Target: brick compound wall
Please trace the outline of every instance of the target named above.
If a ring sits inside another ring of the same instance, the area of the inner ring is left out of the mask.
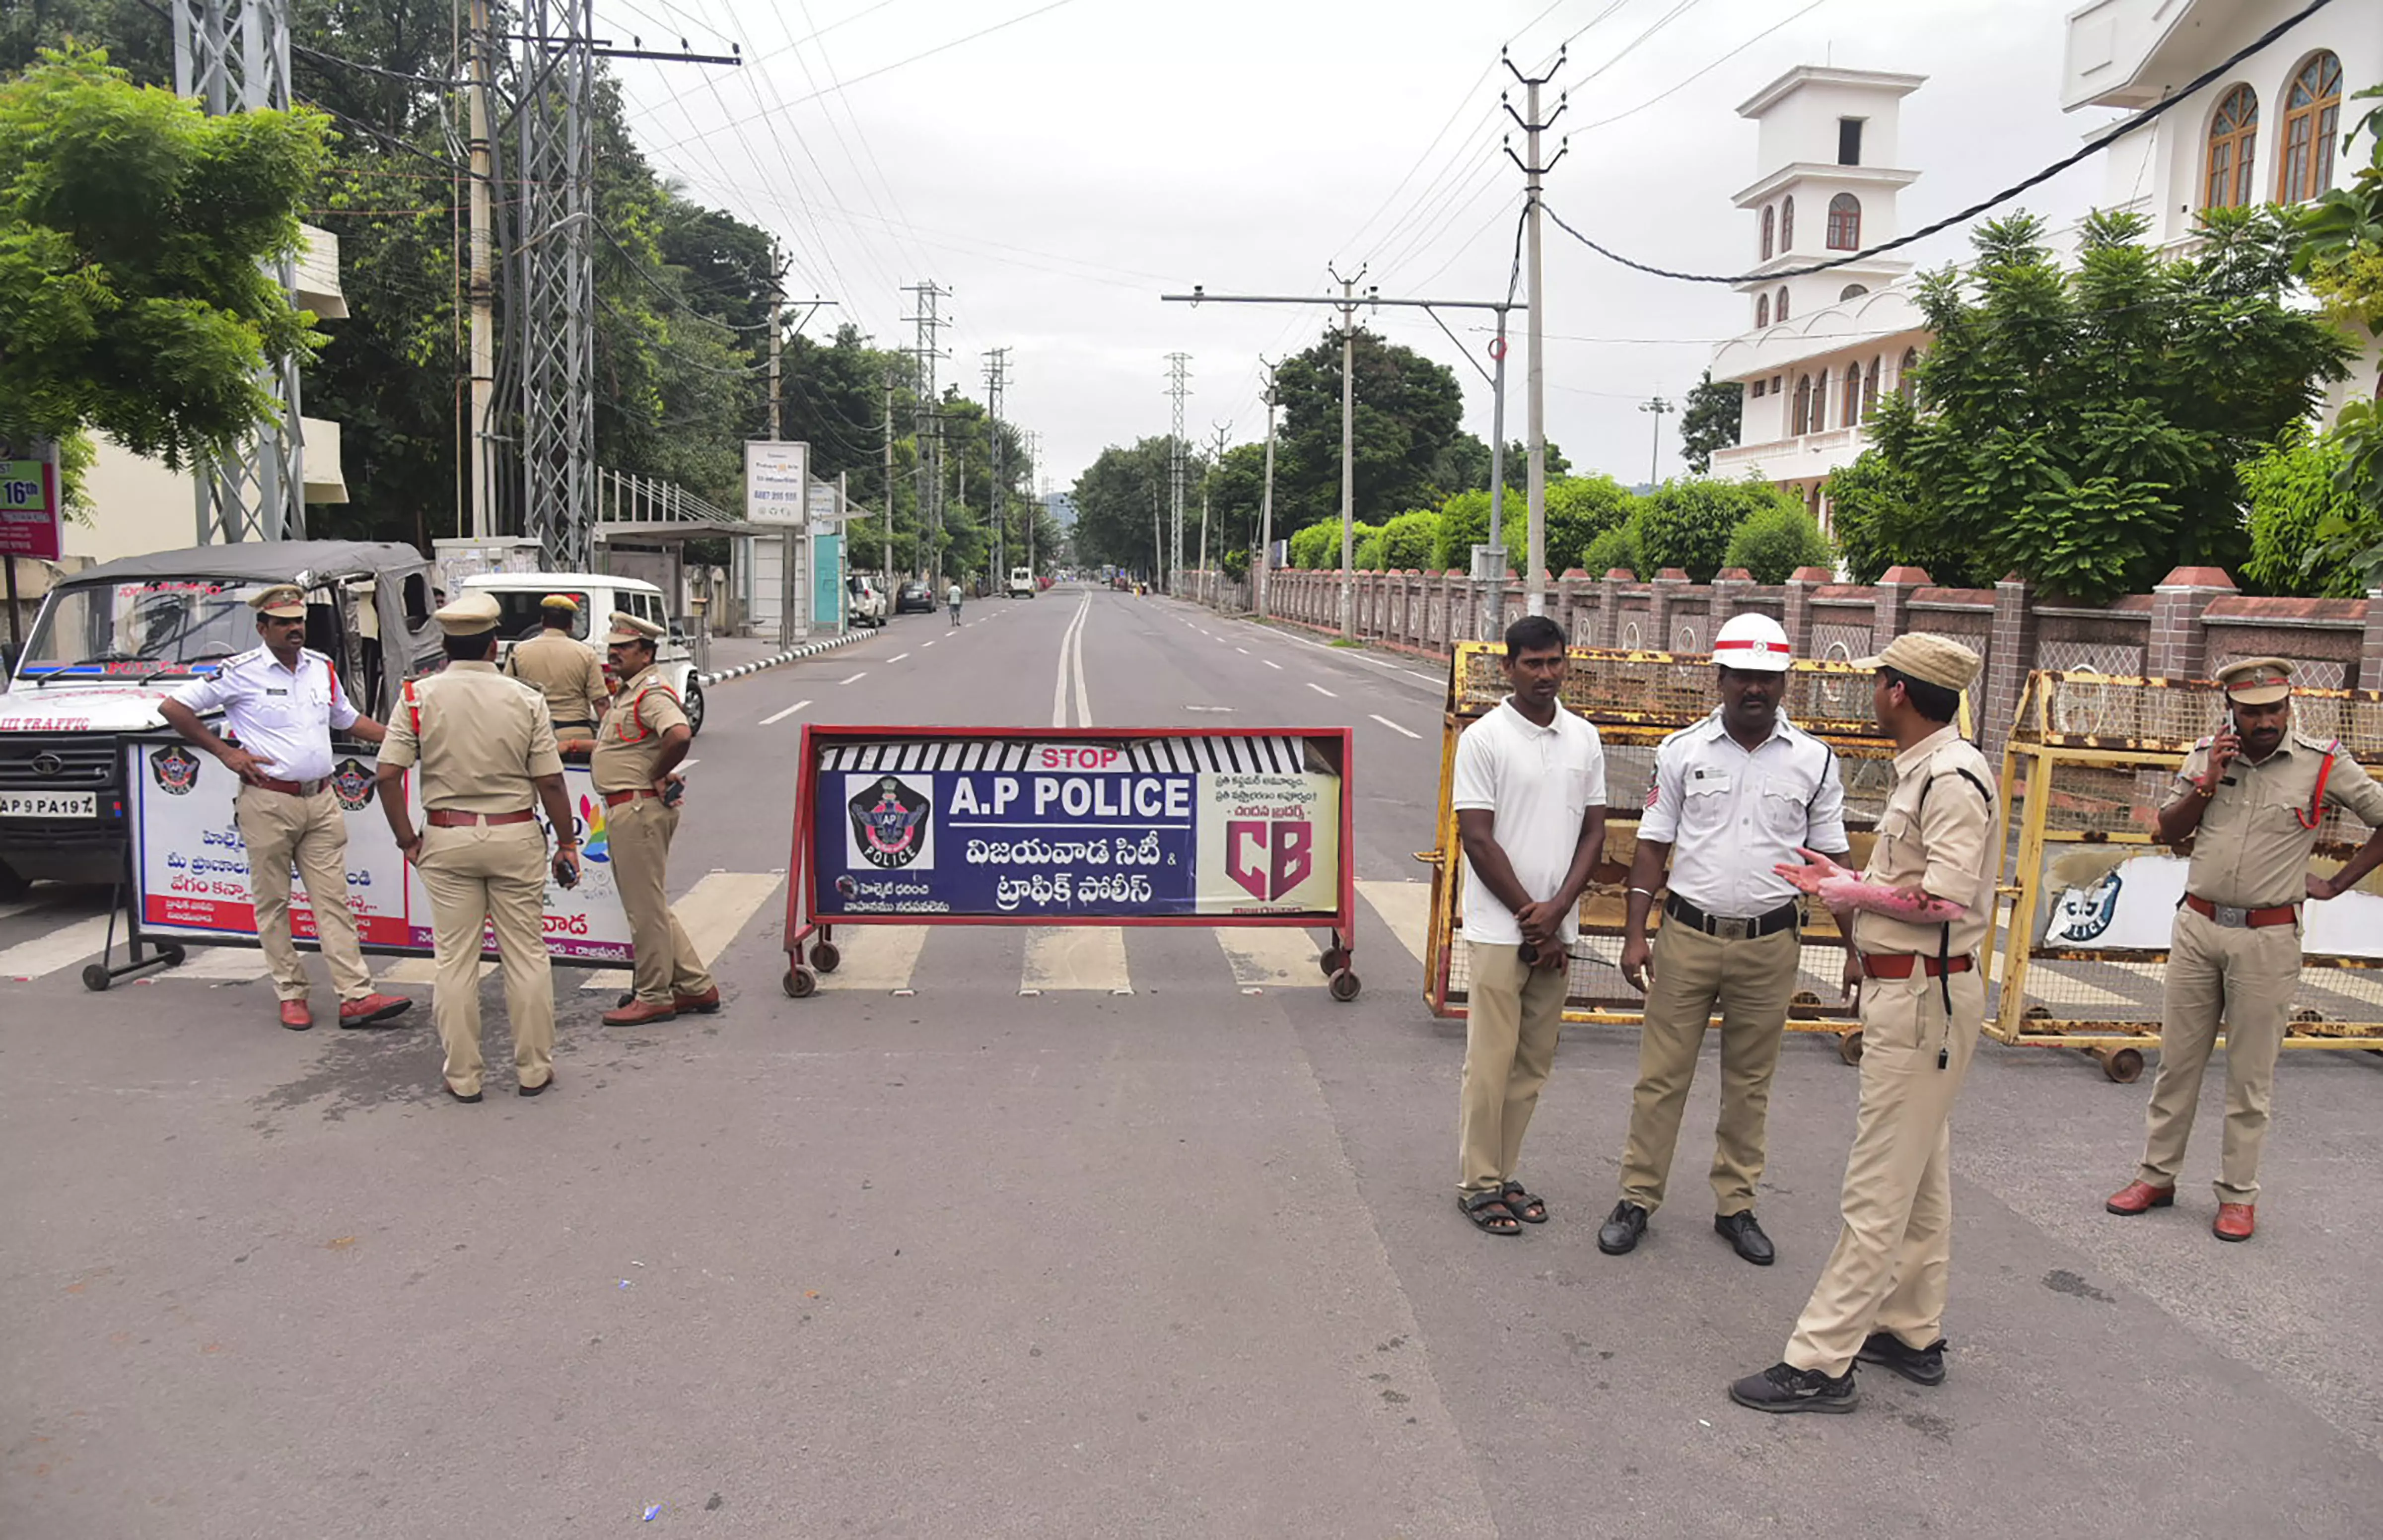
[[[2034,670],[2087,670],[2110,675],[2200,679],[2236,658],[2273,655],[2295,659],[2297,680],[2311,687],[2383,689],[2383,589],[2358,600],[2243,597],[2222,569],[2179,567],[2152,591],[2093,608],[2060,602],[2014,576],[1987,590],[1936,586],[1921,568],[1892,568],[1873,585],[1839,585],[1824,568],[1803,567],[1785,585],[1759,585],[1735,568],[1700,585],[1672,568],[1645,582],[1621,568],[1596,579],[1574,568],[1547,585],[1546,610],[1575,646],[1702,654],[1719,624],[1739,612],[1767,613],[1783,623],[1800,658],[1847,660],[1869,655],[1896,634],[1917,631],[1954,638],[1982,656],[1985,671],[1972,696],[1990,755],[2002,746],[2028,674]],[[1356,634],[1370,643],[1445,657],[1455,641],[1482,639],[1486,586],[1459,573],[1357,573],[1351,586]],[[1343,573],[1286,569],[1267,576],[1267,618],[1338,634]],[[1183,579],[1185,596],[1223,610],[1248,612],[1249,585],[1192,572]],[[1525,613],[1522,584],[1511,572],[1497,596],[1508,622]]]

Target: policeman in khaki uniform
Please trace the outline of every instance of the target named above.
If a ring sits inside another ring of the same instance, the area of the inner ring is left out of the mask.
[[[680,816],[671,793],[670,773],[685,756],[693,735],[689,721],[654,664],[662,627],[643,618],[615,611],[605,641],[613,673],[624,683],[599,733],[591,762],[594,785],[605,803],[609,847],[623,906],[629,919],[635,949],[635,999],[603,1015],[605,1025],[628,1026],[670,1021],[682,1012],[711,1014],[721,1006],[718,987],[669,905],[666,864]]]
[[[1871,858],[1858,877],[1809,848],[1809,866],[1779,868],[1797,887],[1822,897],[1850,935],[1846,984],[1858,993],[1863,1039],[1858,1117],[1843,1184],[1841,1234],[1778,1364],[1730,1386],[1732,1399],[1765,1412],[1851,1411],[1858,1403],[1854,1361],[1874,1362],[1922,1386],[1941,1385],[1945,1374],[1940,1325],[1947,1294],[1951,1238],[1950,1114],[1982,1028],[1986,988],[1977,957],[1992,914],[1999,856],[1994,770],[1956,725],[1961,694],[1980,669],[1977,655],[1948,639],[1907,634],[1858,666],[1872,669],[1874,711],[1898,749]]]
[[[473,590],[436,612],[450,663],[436,676],[408,683],[383,746],[377,775],[380,800],[397,843],[418,871],[432,906],[437,974],[433,1006],[445,1050],[444,1086],[459,1103],[481,1102],[483,1069],[477,971],[484,929],[492,923],[500,957],[519,1094],[536,1097],[553,1084],[554,999],[542,923],[548,867],[545,838],[531,807],[540,802],[559,840],[551,872],[567,888],[578,881],[577,847],[551,721],[537,690],[500,674],[494,662],[500,610],[492,596]],[[404,771],[419,763],[426,828],[412,827],[403,789]]]
[[[2172,1204],[2205,1068],[2221,1016],[2227,1030],[2227,1102],[2214,1233],[2220,1240],[2245,1241],[2253,1235],[2259,1155],[2268,1121],[2275,1066],[2301,973],[2301,901],[2336,898],[2383,862],[2383,791],[2346,750],[2294,731],[2290,718],[2290,662],[2259,657],[2216,671],[2229,706],[2227,725],[2189,753],[2157,819],[2161,840],[2191,850],[2186,895],[2177,913],[2167,971],[2160,1062],[2149,1107],[2144,1152],[2137,1177],[2105,1201],[2108,1212],[2129,1216]],[[2309,875],[2308,862],[2327,807],[2347,808],[2375,831],[2348,864],[2331,879]]]
[[[592,737],[609,700],[601,660],[594,648],[570,634],[579,603],[568,595],[551,594],[541,598],[541,634],[516,644],[507,658],[505,672],[542,691],[558,739]]]

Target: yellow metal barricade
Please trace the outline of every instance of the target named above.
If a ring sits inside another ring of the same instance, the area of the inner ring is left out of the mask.
[[[1598,726],[1606,757],[1609,818],[1605,852],[1580,906],[1581,936],[1573,952],[1564,1020],[1576,1024],[1636,1025],[1643,1019],[1643,998],[1618,971],[1626,884],[1657,747],[1667,734],[1709,715],[1715,706],[1713,665],[1705,656],[1574,648],[1562,696],[1564,705]],[[1451,799],[1456,743],[1466,726],[1498,706],[1508,692],[1497,645],[1463,642],[1454,653],[1444,714],[1436,849],[1416,856],[1434,869],[1424,994],[1436,1016],[1461,1018],[1466,1011],[1468,960],[1461,938],[1464,864]],[[1839,756],[1854,866],[1865,863],[1889,786],[1895,746],[1871,720],[1871,674],[1841,663],[1796,662],[1781,709],[1799,726],[1830,743]],[[1807,904],[1799,976],[1787,1029],[1834,1034],[1847,1064],[1860,1057],[1860,1029],[1841,991],[1845,941],[1824,906]],[[1650,919],[1650,933],[1662,920],[1660,905]]]
[[[2224,702],[2213,685],[2048,671],[2031,675],[2002,768],[2011,878],[1992,942],[1997,986],[1988,1033],[2004,1043],[2076,1048],[2093,1055],[2113,1080],[2132,1081],[2142,1070],[2142,1049],[2157,1045],[2164,967],[2174,911],[2183,893],[2184,856],[2157,843],[2153,821],[2185,753],[2219,725]],[[2349,894],[2303,908],[2303,964],[2285,1047],[2383,1051],[2383,871]],[[2372,772],[2383,773],[2383,692],[2299,690],[2293,696],[2293,728],[2321,742],[2335,739]],[[2320,876],[2337,870],[2366,833],[2354,819],[2327,815],[2310,869]]]

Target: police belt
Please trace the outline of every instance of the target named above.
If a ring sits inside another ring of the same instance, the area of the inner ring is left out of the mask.
[[[1674,893],[1666,896],[1663,911],[1668,918],[1717,939],[1729,940],[1757,939],[1797,927],[1801,921],[1800,906],[1792,900],[1763,915],[1744,918],[1710,915]]]
[[[444,828],[459,827],[515,825],[531,821],[535,816],[531,810],[488,814],[441,808],[428,810],[426,816],[428,825]]]
[[[615,807],[642,797],[657,797],[661,795],[649,788],[640,787],[627,790],[609,791],[599,794],[606,807]]]
[[[1973,957],[1966,955],[1940,959],[1910,954],[1866,953],[1861,955],[1861,967],[1866,977],[1883,979],[1907,979],[1919,970],[1932,979],[1969,971],[1975,966]]]
[[[267,790],[300,797],[310,797],[321,792],[328,783],[327,780],[292,781],[262,776],[250,783]]]
[[[2184,906],[2224,928],[2238,929],[2260,929],[2294,923],[2299,918],[2297,906],[2289,905],[2266,907],[2244,907],[2217,905],[2189,893],[2182,901]]]
[[[594,728],[596,724],[593,721],[586,719],[555,720],[552,724],[558,731],[569,728]]]

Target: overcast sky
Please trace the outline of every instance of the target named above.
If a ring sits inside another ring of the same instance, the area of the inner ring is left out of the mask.
[[[930,277],[951,290],[943,373],[982,399],[985,350],[1013,349],[1006,417],[1042,436],[1043,478],[1064,489],[1104,446],[1168,430],[1165,353],[1191,353],[1187,437],[1261,438],[1260,363],[1319,338],[1328,311],[1161,303],[1161,291],[1322,293],[1329,262],[1393,295],[1491,299],[1504,292],[1522,177],[1501,153],[1501,45],[1528,69],[1571,46],[1550,91],[1570,89],[1570,153],[1549,177],[1548,205],[1607,243],[1663,266],[1726,273],[1752,258],[1753,223],[1728,198],[1755,176],[1756,127],[1732,109],[1783,70],[1803,64],[1912,71],[1929,79],[1903,105],[1901,162],[1923,175],[1901,198],[1908,230],[2068,153],[2109,113],[2061,114],[2056,103],[2066,0],[596,0],[599,36],[745,55],[741,69],[615,60],[639,143],[690,195],[775,231],[792,256],[792,292],[823,294],[882,345],[910,346],[907,286]],[[1648,395],[1678,400],[1746,312],[1734,290],[1640,277],[1601,260],[1550,227],[1547,237],[1548,433],[1574,461],[1637,482],[1649,469]],[[1367,325],[1458,369],[1470,429],[1489,437],[1491,390],[1425,313],[1380,311]],[[2025,206],[2066,220],[2099,196],[2103,171],[2091,162],[2031,194]],[[1520,337],[1511,356],[1509,436],[1524,433]],[[1966,249],[1951,232],[1907,254],[1932,266]],[[1452,313],[1447,321],[1483,362],[1482,317]],[[1661,473],[1677,473],[1675,415],[1664,420]]]

